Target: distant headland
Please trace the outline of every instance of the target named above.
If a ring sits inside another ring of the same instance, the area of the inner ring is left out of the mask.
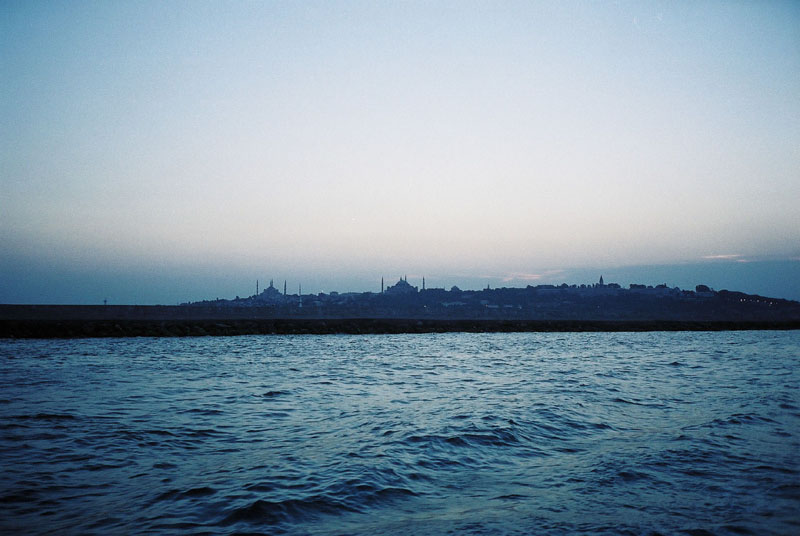
[[[301,287],[296,294],[288,294],[285,281],[281,292],[271,280],[267,287],[248,297],[191,302],[175,306],[138,306],[116,305],[80,306],[33,305],[0,305],[0,337],[78,337],[230,335],[268,333],[380,333],[465,331],[480,332],[503,331],[621,331],[763,329],[800,329],[800,302],[724,290],[717,291],[705,285],[697,285],[693,291],[663,284],[654,286],[631,284],[626,288],[616,283],[605,283],[601,275],[597,283],[577,285],[540,285],[521,288],[488,288],[477,290],[427,288],[423,277],[421,288],[410,284],[405,276],[387,288],[382,279],[380,292],[303,294]]]

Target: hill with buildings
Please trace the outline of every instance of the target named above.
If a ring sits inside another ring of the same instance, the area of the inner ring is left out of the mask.
[[[800,302],[724,290],[716,291],[705,285],[697,285],[694,290],[685,290],[663,284],[655,286],[632,284],[625,288],[615,283],[604,283],[602,275],[597,283],[577,285],[540,285],[521,288],[487,288],[480,290],[426,288],[423,278],[421,288],[411,285],[406,278],[401,278],[393,285],[378,292],[351,293],[287,294],[285,282],[282,293],[271,281],[267,288],[249,297],[186,303],[185,307],[216,309],[252,309],[277,317],[356,318],[508,319],[513,320],[603,320],[626,321],[638,320],[659,321],[768,321],[800,319]]]

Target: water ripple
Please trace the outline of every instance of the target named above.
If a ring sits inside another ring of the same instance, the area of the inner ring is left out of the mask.
[[[712,333],[454,334],[431,335],[246,337],[191,339],[101,339],[66,341],[3,341],[1,345],[0,452],[5,465],[0,477],[0,532],[12,534],[471,534],[796,534],[800,507],[800,335],[795,332]]]

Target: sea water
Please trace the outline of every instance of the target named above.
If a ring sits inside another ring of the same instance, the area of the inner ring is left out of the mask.
[[[0,341],[0,532],[8,534],[649,534],[800,534],[800,332],[752,332],[448,334],[344,336],[270,336]]]

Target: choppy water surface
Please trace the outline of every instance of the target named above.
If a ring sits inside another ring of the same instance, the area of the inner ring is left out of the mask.
[[[40,534],[231,534],[235,533],[344,534],[799,534],[800,523],[800,332],[740,332],[736,333],[466,334],[387,336],[260,336],[224,338],[0,341],[0,532]]]

